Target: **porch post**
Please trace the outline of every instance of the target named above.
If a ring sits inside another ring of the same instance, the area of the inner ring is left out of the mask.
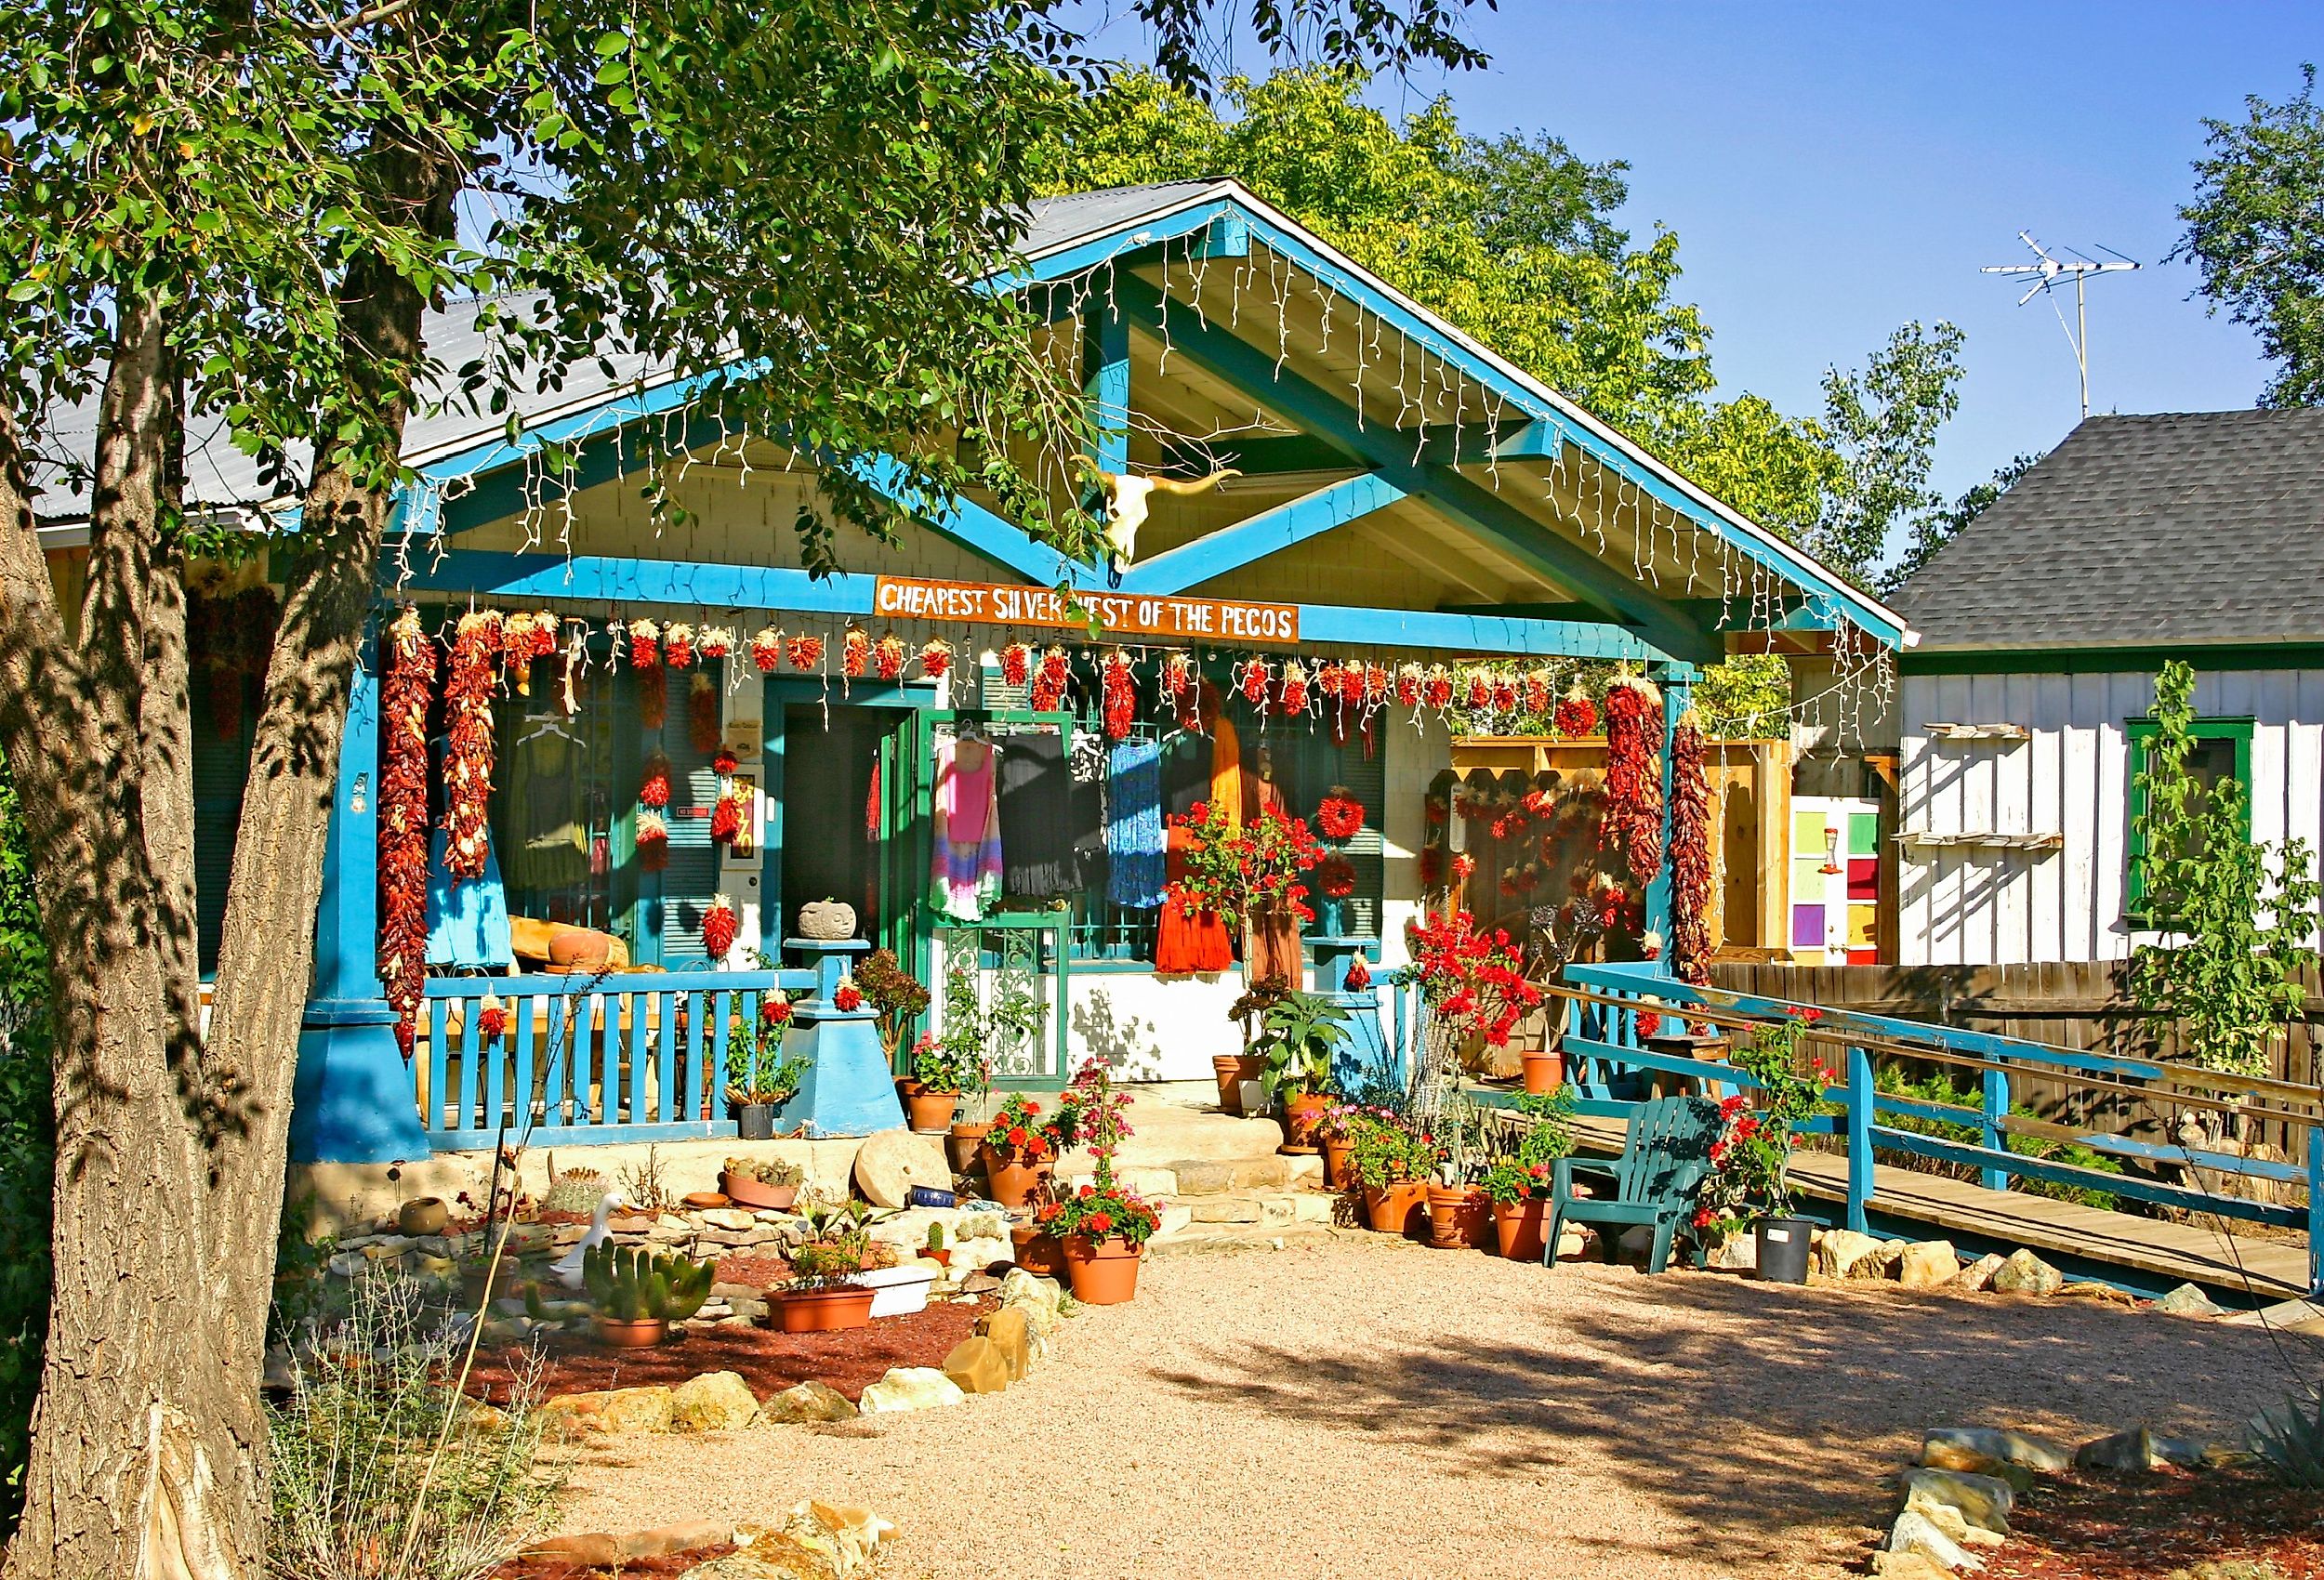
[[[290,1156],[293,1162],[383,1163],[428,1157],[430,1148],[417,1113],[412,1076],[394,1038],[395,1013],[387,1003],[376,966],[376,789],[379,722],[376,636],[367,632],[353,676],[326,849],[310,994],[305,1012],[291,1116]]]
[[[1663,859],[1645,893],[1645,928],[1660,936],[1665,945],[1656,963],[1664,975],[1670,974],[1670,902],[1671,885],[1669,857],[1672,835],[1673,764],[1670,744],[1680,719],[1691,704],[1692,686],[1701,674],[1692,664],[1673,661],[1651,664],[1647,671],[1663,696],[1663,743],[1660,757],[1662,800],[1661,842]]]

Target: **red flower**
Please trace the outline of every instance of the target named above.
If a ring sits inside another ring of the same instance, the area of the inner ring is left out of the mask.
[[[851,982],[842,982],[834,992],[834,1005],[842,1013],[852,1013],[859,1009],[863,1003],[863,996],[859,989]]]
[[[1098,1235],[1103,1235],[1109,1231],[1115,1223],[1111,1214],[1101,1210],[1091,1214],[1087,1220],[1089,1228]]]
[[[1029,1139],[1028,1132],[1022,1126],[1010,1128],[1008,1134],[1008,1139],[1012,1147],[1023,1148],[1027,1145]]]

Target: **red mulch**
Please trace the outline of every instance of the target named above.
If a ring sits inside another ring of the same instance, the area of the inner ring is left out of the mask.
[[[677,1385],[703,1373],[730,1370],[738,1374],[760,1401],[807,1379],[819,1379],[853,1400],[891,1367],[938,1366],[952,1348],[970,1336],[984,1304],[938,1302],[917,1313],[877,1320],[865,1328],[790,1336],[766,1328],[720,1327],[686,1330],[667,1343],[651,1350],[614,1350],[601,1346],[586,1335],[559,1333],[546,1339],[541,1384],[549,1396],[652,1384]],[[495,1403],[504,1402],[527,1352],[521,1347],[480,1350],[469,1382],[469,1390]]]
[[[721,1543],[654,1557],[627,1559],[614,1568],[581,1566],[557,1557],[520,1557],[507,1561],[492,1573],[492,1580],[651,1580],[654,1577],[680,1576],[698,1565],[738,1550],[733,1543]]]
[[[2141,1475],[2079,1472],[2041,1478],[2011,1515],[2012,1541],[1988,1554],[1985,1580],[2149,1580],[2202,1561],[2264,1563],[2283,1580],[2324,1580],[2324,1500],[2253,1471],[2159,1471]]]

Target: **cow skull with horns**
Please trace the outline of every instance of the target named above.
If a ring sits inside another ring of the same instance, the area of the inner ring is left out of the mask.
[[[1119,586],[1124,570],[1134,562],[1138,532],[1150,513],[1152,496],[1157,494],[1185,497],[1203,494],[1241,474],[1236,468],[1223,467],[1198,479],[1187,480],[1090,469],[1103,492],[1108,580],[1111,586]]]

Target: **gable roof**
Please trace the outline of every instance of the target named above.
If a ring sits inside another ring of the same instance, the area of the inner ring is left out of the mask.
[[[1904,584],[1891,601],[1922,635],[1921,652],[2145,646],[2183,642],[2250,643],[2324,640],[2324,410],[2249,410],[2229,412],[2092,416]]]

